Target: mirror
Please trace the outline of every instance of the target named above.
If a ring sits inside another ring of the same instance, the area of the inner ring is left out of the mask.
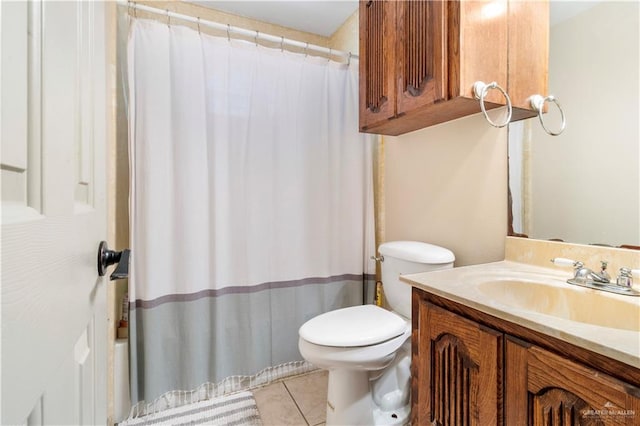
[[[549,93],[556,96],[566,115],[567,128],[559,137],[548,136],[537,118],[509,124],[509,180],[512,220],[511,235],[584,244],[603,244],[615,246],[640,246],[640,112],[639,3],[615,1],[581,2],[550,1]],[[544,116],[545,124],[554,131],[560,127],[560,114],[554,104],[546,104],[549,110]]]

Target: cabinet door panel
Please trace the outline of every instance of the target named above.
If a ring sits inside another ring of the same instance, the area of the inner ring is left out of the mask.
[[[517,343],[507,338],[506,347],[506,380],[505,397],[506,423],[517,425],[634,425],[640,423],[640,389],[613,378],[602,373],[539,348],[521,342]]]
[[[396,114],[395,69],[396,54],[395,49],[396,31],[395,27],[396,15],[396,6],[395,2],[379,0],[361,1],[359,8],[360,29],[359,33],[360,41],[360,66],[359,71],[360,109],[360,130],[365,130],[373,124],[393,118]]]
[[[398,80],[398,114],[402,114],[420,107],[432,104],[445,99],[447,87],[447,60],[446,53],[447,3],[443,2],[423,1],[397,2],[398,36]]]
[[[419,382],[414,384],[414,405],[412,415],[412,424],[471,425],[490,425],[501,424],[502,413],[499,405],[502,393],[502,334],[444,310],[422,300],[419,304],[418,332],[414,337],[414,356],[413,360],[414,376],[420,378]]]

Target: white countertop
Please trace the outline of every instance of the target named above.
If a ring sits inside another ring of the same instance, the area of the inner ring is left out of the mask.
[[[640,369],[640,332],[631,329],[640,329],[640,297],[620,295],[571,285],[566,283],[572,272],[570,268],[546,268],[509,261],[491,263],[401,276],[401,280],[421,289],[480,311],[562,340],[633,366]],[[587,322],[608,323],[608,320],[622,322],[623,326],[619,328],[589,324]],[[509,294],[510,281],[516,281],[524,292]],[[528,283],[544,291],[526,292]],[[574,318],[576,313],[588,319],[586,323]],[[558,315],[540,313],[552,308]],[[558,306],[558,299],[570,299],[563,301],[564,306]],[[502,285],[491,288],[495,281]],[[565,305],[570,301],[573,309]]]

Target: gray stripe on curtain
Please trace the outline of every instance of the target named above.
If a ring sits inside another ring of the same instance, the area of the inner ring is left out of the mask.
[[[326,311],[362,304],[363,283],[370,287],[375,283],[372,276],[347,274],[334,277],[270,283],[249,287],[247,291],[212,292],[207,291],[155,303],[157,299],[148,303],[132,304],[130,321],[132,400],[149,402],[172,390],[191,390],[207,382],[215,383],[233,375],[253,375],[266,368],[302,359],[298,349],[298,329],[307,320]]]
[[[170,302],[193,301],[205,297],[217,297],[229,294],[235,294],[250,293],[280,288],[294,287],[302,285],[315,284],[324,284],[341,281],[360,280],[370,281],[375,279],[375,275],[367,274],[360,275],[354,274],[343,274],[343,275],[327,277],[313,277],[296,280],[281,281],[264,283],[253,286],[233,286],[216,289],[209,289],[194,293],[186,294],[171,294],[147,301],[139,299],[135,301],[135,308],[149,309]]]

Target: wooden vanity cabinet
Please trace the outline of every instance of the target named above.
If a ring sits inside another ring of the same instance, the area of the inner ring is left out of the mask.
[[[500,406],[502,393],[501,381],[502,349],[502,334],[428,303],[424,302],[420,306],[417,325],[419,343],[413,345],[412,377],[413,407],[411,424],[416,425],[436,424],[441,425],[497,425],[501,416]]]
[[[412,425],[465,425],[552,426],[559,425],[640,425],[640,370],[614,360],[437,296],[414,288],[413,292],[412,377]]]
[[[598,371],[512,337],[507,337],[505,341],[505,416],[507,425],[608,425],[640,425],[640,388],[636,387]]]
[[[548,43],[548,2],[525,2],[502,0],[490,2],[457,0],[445,1],[427,1],[361,0],[359,12],[360,22],[360,131],[389,135],[398,135],[479,112],[480,106],[473,93],[474,81],[497,82],[512,96],[513,121],[534,116],[527,98],[535,93],[546,94],[547,89]],[[498,90],[491,90],[486,97],[486,109],[505,105],[505,100]]]

